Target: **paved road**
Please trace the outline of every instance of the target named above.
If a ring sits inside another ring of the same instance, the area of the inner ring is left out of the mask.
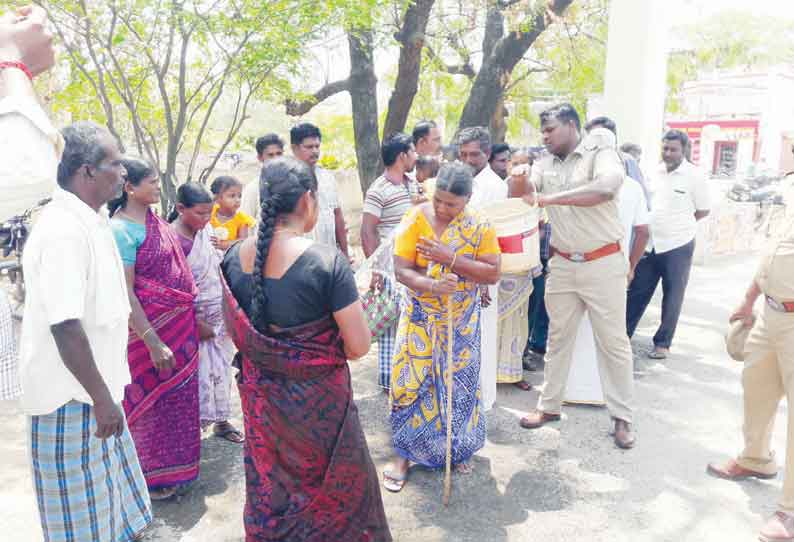
[[[723,323],[732,307],[741,296],[754,268],[754,257],[740,256],[711,261],[707,267],[695,267],[673,355],[664,363],[652,362],[640,355],[648,343],[658,311],[658,299],[642,323],[635,344],[638,448],[627,452],[615,449],[608,437],[609,419],[603,408],[566,407],[563,422],[532,432],[518,428],[518,417],[536,400],[536,394],[511,387],[500,389],[496,407],[488,416],[488,444],[474,459],[474,474],[455,477],[452,502],[447,510],[440,505],[442,474],[413,468],[408,485],[400,495],[384,494],[386,510],[395,540],[432,542],[500,541],[625,541],[718,542],[754,540],[765,516],[773,512],[782,481],[731,483],[705,476],[706,462],[735,453],[740,445],[740,365],[728,360],[722,343]],[[148,541],[221,542],[242,541],[243,470],[240,447],[209,436],[203,440],[202,476],[191,492],[170,503],[155,505],[156,522],[147,536]],[[25,419],[6,403],[0,411],[0,527],[3,540],[40,540],[25,453]],[[373,352],[366,360],[353,365],[354,387],[370,449],[379,471],[388,463],[390,452],[386,399],[376,388],[376,361]],[[774,436],[777,451],[784,454],[784,423],[779,423]],[[529,375],[538,384],[541,375]],[[779,419],[786,419],[783,406]]]

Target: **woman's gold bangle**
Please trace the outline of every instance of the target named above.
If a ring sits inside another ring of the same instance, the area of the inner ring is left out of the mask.
[[[147,334],[153,331],[153,327],[149,327],[141,336],[141,340],[144,340]]]
[[[456,262],[457,257],[457,253],[454,253],[452,261],[449,267],[450,271],[452,271]]]

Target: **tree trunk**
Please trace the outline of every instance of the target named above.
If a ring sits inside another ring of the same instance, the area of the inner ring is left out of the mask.
[[[171,170],[169,165],[168,170],[160,172],[160,177],[162,189],[161,192],[161,216],[165,218],[169,212],[172,206],[174,206],[176,202],[177,190],[179,183],[175,171]]]
[[[360,184],[364,193],[370,185],[383,172],[378,126],[377,81],[374,66],[372,33],[370,29],[356,29],[349,31],[348,36],[351,65],[350,84],[349,92],[351,97],[356,155]]]
[[[415,0],[407,9],[401,30],[393,37],[401,46],[398,65],[398,72],[394,88],[389,101],[387,114],[384,129],[384,135],[404,130],[419,85],[422,51],[425,41],[425,33],[429,17],[435,0]]]
[[[500,98],[499,102],[496,107],[494,114],[489,123],[489,129],[493,143],[501,143],[505,141],[506,133],[507,129],[506,120],[508,112],[504,105],[504,99]]]
[[[528,23],[532,26],[526,31],[513,31],[505,35],[494,44],[490,55],[485,58],[474,82],[460,119],[458,129],[474,126],[489,126],[498,105],[501,101],[513,70],[535,41],[553,20],[551,16],[560,16],[575,0],[548,0],[547,10],[537,13]],[[488,22],[496,23],[498,19],[489,17]]]

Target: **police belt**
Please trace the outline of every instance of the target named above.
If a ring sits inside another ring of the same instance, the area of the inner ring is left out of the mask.
[[[765,297],[767,305],[777,312],[794,313],[794,301],[779,301],[767,295]]]
[[[587,262],[596,260],[613,254],[621,251],[621,246],[619,242],[609,244],[605,245],[593,251],[584,253],[580,252],[574,252],[570,253],[561,251],[552,246],[551,249],[553,255],[558,255],[572,262]]]

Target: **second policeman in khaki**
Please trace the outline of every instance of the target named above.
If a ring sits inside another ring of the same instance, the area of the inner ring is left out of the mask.
[[[546,304],[550,320],[544,387],[536,409],[521,420],[521,426],[528,429],[538,428],[549,422],[559,420],[578,327],[585,310],[589,313],[595,337],[600,376],[607,407],[614,421],[614,441],[619,448],[631,448],[636,441],[632,432],[633,360],[625,325],[627,275],[628,269],[621,245],[623,233],[618,210],[617,197],[625,176],[622,162],[614,147],[614,141],[595,132],[583,140],[580,134],[580,119],[575,109],[570,104],[560,104],[540,114],[542,136],[548,153],[532,167],[531,184],[536,190],[524,199],[546,209],[553,227],[552,249],[546,293]]]

